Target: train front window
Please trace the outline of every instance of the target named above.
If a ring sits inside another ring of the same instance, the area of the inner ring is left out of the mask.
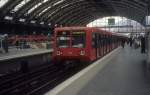
[[[68,32],[63,31],[65,32],[58,32],[57,35],[57,47],[61,48],[65,48],[69,47],[71,37],[70,36],[70,32],[66,31]]]
[[[72,32],[72,47],[77,48],[84,48],[85,46],[85,39],[86,35],[85,37],[85,32],[82,32],[78,31],[80,32],[75,31],[77,32]]]

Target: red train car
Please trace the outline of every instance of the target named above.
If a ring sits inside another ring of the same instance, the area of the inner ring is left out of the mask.
[[[54,34],[55,35],[54,38],[55,38],[54,43],[54,51],[52,55],[52,61],[57,63],[62,63],[65,61],[73,61],[87,62],[91,62],[102,57],[111,51],[119,46],[121,42],[121,38],[122,39],[124,38],[120,36],[112,33],[111,32],[107,32],[99,28],[81,27],[59,27],[61,28],[56,28]]]
[[[16,43],[21,41],[32,42],[38,42],[47,41],[48,39],[48,37],[43,35],[12,35],[14,36],[10,36],[8,39],[8,40],[11,45],[15,45]]]

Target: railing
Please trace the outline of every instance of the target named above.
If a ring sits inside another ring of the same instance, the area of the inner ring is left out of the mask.
[[[21,41],[32,42],[36,41],[37,42],[43,41],[47,41],[51,38],[46,37],[48,36],[40,35],[15,35],[8,38],[8,39],[10,43],[10,44],[15,45],[17,41],[20,42]]]

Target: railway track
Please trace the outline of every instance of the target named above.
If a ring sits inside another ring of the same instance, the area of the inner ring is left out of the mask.
[[[37,70],[23,74],[19,75],[15,77],[9,78],[11,79],[1,80],[0,85],[0,95],[10,95],[8,94],[12,95],[14,92],[14,95],[16,95],[15,93],[22,91],[25,92],[21,89],[26,87],[28,86],[31,86],[35,83],[39,81],[35,81],[39,79],[39,77],[41,77],[47,74],[53,73],[58,70],[57,69],[55,66],[51,65],[45,67],[44,67],[43,67]]]
[[[42,95],[56,86],[61,83],[75,74],[81,70],[89,65],[90,64],[81,64],[75,67],[71,67],[66,69],[61,72],[62,73],[58,75],[60,76],[57,76],[54,80],[48,81],[44,83],[39,87],[28,93],[27,95]]]
[[[53,65],[51,65],[37,70],[35,71],[29,72],[25,74],[18,76],[14,78],[9,79],[0,82],[0,95],[41,95],[47,91],[53,88],[57,85],[65,80],[82,69],[86,66],[82,65],[84,66],[79,66],[71,68],[64,69],[60,69]]]

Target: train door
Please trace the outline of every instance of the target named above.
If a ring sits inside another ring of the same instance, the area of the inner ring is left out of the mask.
[[[112,50],[112,35],[110,38],[110,46],[111,48],[110,49]]]
[[[104,56],[106,53],[106,35],[103,36],[104,44],[103,42],[104,48]]]
[[[108,53],[108,35],[107,34],[105,39],[106,41],[106,53]]]
[[[109,34],[108,39],[108,52],[112,51],[111,50],[111,41],[110,43],[111,36]]]
[[[104,35],[102,33],[101,38],[101,51],[103,57],[104,55]]]
[[[99,50],[98,45],[98,35],[99,34],[95,33],[95,48],[96,60],[99,56],[99,51],[98,48]]]
[[[110,36],[109,38],[109,34],[107,37],[107,43],[108,51],[107,49],[108,53],[110,51],[110,47],[109,44],[110,46],[109,40]]]
[[[93,38],[94,45],[93,48],[94,46],[95,54],[94,52],[96,59],[99,57],[99,45],[98,47],[99,43],[98,45],[99,41],[98,37],[99,39],[98,33],[93,33],[94,40]]]
[[[110,41],[109,43],[110,36],[108,34],[107,39],[107,52],[111,51],[110,50]]]
[[[101,34],[99,34],[99,56],[101,57],[102,56],[101,51],[102,50],[101,43]]]
[[[114,49],[114,36],[112,36],[112,49]]]
[[[101,42],[100,35],[98,32],[97,37],[97,44],[98,54],[98,58],[102,57],[101,56],[101,50],[100,45],[101,47],[100,42]]]
[[[97,59],[97,37],[96,33],[92,33],[92,57],[95,59]]]

